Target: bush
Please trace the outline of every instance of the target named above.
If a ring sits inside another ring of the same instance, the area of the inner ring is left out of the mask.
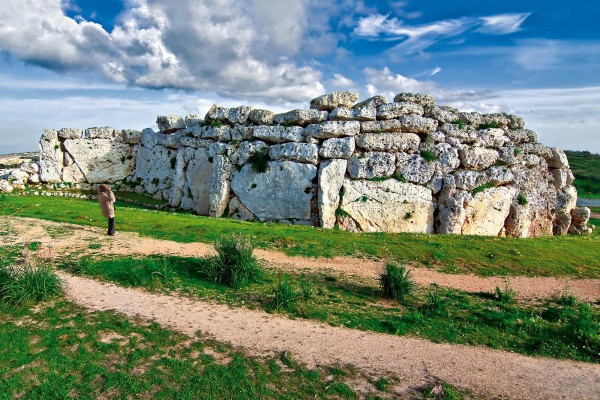
[[[526,197],[523,193],[519,193],[517,197],[517,201],[519,205],[525,205],[529,202],[528,201]]]
[[[497,285],[495,290],[496,292],[496,297],[499,302],[503,304],[513,304],[516,298],[516,292],[509,287],[508,283],[506,283],[505,288],[504,290],[500,289]]]
[[[277,286],[273,288],[273,297],[270,302],[268,306],[269,309],[278,311],[282,309],[292,310],[295,309],[296,303],[300,295],[295,289],[290,280],[289,276],[285,275],[281,277]]]
[[[268,155],[268,149],[262,149],[257,151],[249,157],[248,161],[252,166],[253,170],[258,173],[263,173],[267,171],[268,167],[268,163],[270,159]]]
[[[253,247],[248,239],[237,235],[229,237],[224,237],[215,243],[215,248],[218,255],[210,258],[208,264],[208,278],[218,283],[222,284],[235,288],[243,287],[259,279],[261,273],[261,269],[259,261],[253,255]]]
[[[36,267],[29,265],[20,270],[3,268],[0,274],[0,299],[6,303],[16,305],[21,305],[41,302],[50,299],[63,293],[62,283],[59,277],[48,267]]]
[[[385,268],[385,272],[380,277],[380,284],[382,292],[385,297],[392,298],[402,301],[414,291],[415,285],[410,273],[404,266],[399,266],[392,262],[388,262]]]
[[[433,290],[429,292],[427,296],[427,300],[424,306],[425,313],[437,314],[441,315],[445,314],[446,308],[446,298],[440,295],[438,291],[438,286],[435,284]]]

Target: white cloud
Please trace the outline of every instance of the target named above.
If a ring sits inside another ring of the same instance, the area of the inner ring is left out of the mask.
[[[387,97],[391,101],[395,95],[401,92],[425,92],[429,93],[437,89],[437,85],[432,82],[425,82],[406,77],[400,74],[393,74],[387,66],[381,70],[366,67],[363,71],[366,85],[366,91],[369,96],[373,96],[377,94],[381,94]]]
[[[482,26],[477,31],[482,33],[500,35],[513,33],[518,31],[524,22],[532,13],[511,13],[509,14],[502,14],[491,16],[481,17]]]
[[[330,82],[331,85],[337,88],[352,88],[356,87],[356,86],[355,82],[339,73],[333,73],[333,78]]]
[[[309,65],[303,54],[303,48],[316,37],[335,50],[337,39],[326,29],[314,29],[308,15],[310,4],[305,0],[292,0],[275,4],[266,0],[254,0],[241,4],[233,0],[212,1],[180,0],[175,7],[169,0],[129,0],[129,7],[111,32],[105,31],[101,25],[81,19],[75,20],[67,17],[63,12],[70,4],[61,4],[61,0],[6,0],[0,10],[0,49],[15,55],[26,62],[40,65],[55,70],[96,70],[113,81],[148,88],[175,88],[210,91],[240,99],[258,97],[271,100],[292,101],[304,100],[322,94],[321,73]],[[324,51],[313,44],[314,52]]]

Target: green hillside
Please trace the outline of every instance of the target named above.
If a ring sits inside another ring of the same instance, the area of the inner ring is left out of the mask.
[[[600,198],[600,155],[591,153],[587,151],[565,151],[572,171],[575,176],[575,181],[574,183],[577,189],[579,197],[588,198]]]

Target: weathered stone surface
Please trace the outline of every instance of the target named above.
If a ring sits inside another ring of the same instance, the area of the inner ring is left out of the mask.
[[[525,204],[521,205],[515,202],[514,201],[510,208],[509,214],[506,220],[505,227],[505,232],[506,236],[524,238],[529,236],[529,234],[531,223],[531,212],[529,204]]]
[[[203,124],[204,120],[199,116],[195,114],[186,114],[185,120],[185,124],[186,128],[189,128],[193,126],[198,126]]]
[[[208,148],[208,157],[213,158],[217,155],[222,155],[227,153],[227,145],[226,143],[218,142],[211,142]]]
[[[254,127],[252,126],[235,125],[232,129],[231,132],[231,140],[234,141],[250,140],[253,136],[254,131]]]
[[[423,93],[408,93],[404,92],[399,94],[394,97],[394,102],[410,102],[418,104],[424,107],[434,105],[434,99],[431,95]]]
[[[327,121],[319,124],[312,124],[306,127],[306,135],[314,138],[321,139],[341,137],[354,136],[360,133],[360,122],[356,121]]]
[[[36,184],[40,183],[40,179],[39,174],[33,174],[31,175],[30,175],[27,181],[28,183],[32,184]]]
[[[459,143],[471,144],[476,142],[477,138],[477,132],[475,128],[471,126],[467,126],[460,128],[458,124],[446,123],[439,128],[446,135],[446,139],[457,139]]]
[[[182,207],[187,203],[187,209],[193,209],[197,214],[207,216],[209,215],[210,203],[210,198],[211,184],[213,172],[213,164],[209,159],[208,150],[200,148],[194,152],[193,158],[189,161],[185,172],[186,178],[186,183],[184,187],[184,198],[182,198]]]
[[[302,143],[291,143],[280,144],[271,146],[269,150],[269,157],[273,160],[287,160],[305,163],[315,164],[316,166],[318,159],[318,146],[314,144]]]
[[[311,124],[316,124],[327,120],[329,114],[325,111],[320,111],[312,109],[307,110],[303,109],[297,109],[288,112],[274,115],[273,119],[274,123],[284,125],[296,125],[305,126]]]
[[[443,185],[443,176],[444,176],[438,164],[429,182],[427,182],[426,187],[431,190],[434,195],[439,193],[442,189]]]
[[[395,102],[381,105],[377,108],[377,118],[380,119],[385,120],[397,118],[401,116],[411,114],[415,114],[421,116],[423,115],[424,111],[422,106],[418,104],[409,102]]]
[[[537,133],[531,130],[525,129],[519,129],[515,130],[510,130],[506,132],[506,136],[515,144],[526,143],[532,143],[537,142],[538,138]]]
[[[140,143],[141,139],[141,131],[134,130],[128,129],[123,130],[115,132],[115,140],[120,141],[124,143],[135,145]]]
[[[509,119],[508,127],[513,130],[520,129],[521,129],[525,126],[525,122],[522,117],[515,115],[507,115],[508,121]]]
[[[238,107],[230,108],[227,115],[227,121],[231,124],[244,124],[248,121],[249,115],[252,109],[251,107],[247,106],[240,106]]]
[[[55,130],[44,130],[38,146],[40,153],[40,177],[43,182],[52,183],[60,182],[64,156],[61,148],[61,144],[58,138],[58,132]]]
[[[504,227],[504,222],[509,213],[512,202],[517,193],[517,189],[510,187],[497,187],[484,190],[476,194],[467,202],[467,206],[465,210],[465,221],[462,227],[462,234],[475,235],[498,236]]]
[[[433,233],[434,207],[431,191],[425,187],[401,182],[391,179],[379,182],[369,181],[356,181],[345,179],[343,187],[343,198],[341,207],[356,223],[363,232],[414,232]]]
[[[482,147],[487,147],[500,148],[504,146],[510,139],[504,135],[505,131],[499,128],[489,128],[477,131],[477,143]]]
[[[372,109],[377,109],[380,105],[388,103],[388,101],[386,97],[381,95],[377,95],[375,96],[367,99],[362,102],[356,104],[351,108],[356,109],[363,109],[367,108]]]
[[[186,127],[185,120],[179,116],[173,115],[166,116],[158,116],[156,120],[156,124],[157,124],[160,132],[165,133],[171,133]]]
[[[210,187],[209,208],[209,216],[219,218],[223,215],[229,203],[230,197],[230,183],[232,171],[232,164],[226,156],[219,155],[214,158],[213,165],[213,170]]]
[[[216,126],[203,127],[201,137],[203,139],[207,139],[221,141],[231,141],[231,127],[226,125]]]
[[[356,136],[356,145],[361,148],[371,151],[393,151],[414,152],[418,150],[420,142],[419,136],[413,133],[401,132],[395,133],[367,133]]]
[[[490,183],[496,186],[505,185],[511,183],[514,179],[514,175],[510,169],[505,166],[494,166],[485,171],[487,179],[486,183]]]
[[[399,120],[402,126],[402,130],[406,132],[421,133],[431,133],[436,131],[438,125],[438,121],[430,118],[428,118],[413,114],[408,115],[400,116]]]
[[[393,154],[382,152],[367,152],[358,155],[354,154],[348,161],[348,172],[351,177],[355,179],[368,179],[385,177],[389,177],[395,172],[395,155]]]
[[[348,108],[352,107],[359,97],[358,93],[350,92],[335,92],[323,95],[313,99],[310,103],[311,109],[316,109],[322,111],[330,111],[336,108],[340,107],[344,107]]]
[[[459,112],[459,119],[465,124],[473,125],[476,128],[483,124],[484,119],[482,114],[477,112]]]
[[[8,179],[10,181],[21,181],[26,182],[29,176],[30,175],[26,172],[20,169],[12,169],[9,174]]]
[[[178,132],[173,134],[159,134],[156,136],[157,140],[157,144],[165,147],[173,149],[177,149],[181,147],[181,139],[185,136]]]
[[[229,203],[229,212],[230,212],[229,216],[234,219],[238,220],[247,221],[253,221],[256,217],[240,202],[238,198],[234,196]]]
[[[471,171],[461,170],[453,173],[454,179],[455,184],[457,189],[471,191],[474,189],[487,183],[487,177],[485,173],[478,171]]]
[[[237,164],[241,165],[246,163],[253,154],[258,151],[264,151],[270,147],[263,141],[258,140],[251,142],[245,141],[240,143],[240,145],[238,148],[238,153]]]
[[[575,187],[571,186],[568,186],[557,192],[556,201],[556,216],[553,225],[554,234],[561,235],[566,234],[571,224],[571,212],[576,206],[577,193]]]
[[[565,153],[561,149],[557,148],[551,148],[552,156],[547,161],[549,167],[554,168],[561,169],[559,168],[564,168],[569,169],[569,164],[568,159]]]
[[[255,215],[260,221],[290,219],[309,220],[311,216],[312,182],[317,173],[317,169],[314,165],[297,163],[289,161],[274,161],[269,163],[269,167],[265,173],[258,173],[253,171],[252,166],[246,165],[234,176],[231,183],[232,189],[243,205]]]
[[[436,232],[442,234],[460,234],[466,217],[466,206],[472,195],[468,191],[457,189],[455,179],[452,175],[444,175],[442,189],[438,196],[438,214],[436,224]]]
[[[173,170],[171,158],[176,162],[176,150],[166,148],[156,144],[156,139],[153,140],[152,136],[160,135],[149,131],[142,132],[142,143],[149,142],[155,144],[149,147],[143,145],[139,146],[136,161],[135,179],[139,178],[142,189],[150,195],[161,194],[161,199],[163,191],[170,190]]]
[[[458,150],[450,145],[445,143],[440,143],[433,146],[431,150],[434,156],[435,160],[439,167],[442,173],[446,174],[458,168],[460,164],[460,160]]]
[[[554,179],[554,184],[555,188],[559,190],[563,188],[572,184],[574,180],[574,177],[570,169],[550,169],[550,173],[551,173]]]
[[[72,139],[64,141],[64,147],[66,152],[70,155],[85,178],[86,183],[94,183],[115,182],[127,178],[133,171],[136,164],[132,152],[131,147],[126,144],[112,141],[109,139]]]
[[[333,228],[336,221],[336,211],[339,206],[340,198],[339,194],[343,184],[347,164],[346,160],[335,159],[322,162],[319,167],[318,178],[319,185],[318,190],[318,204],[319,210],[320,226],[326,228]]]
[[[425,184],[431,180],[436,168],[436,163],[425,160],[420,154],[414,154],[398,153],[396,156],[396,169],[395,173],[405,179],[406,181],[421,184]]]
[[[578,207],[571,210],[572,222],[572,224],[578,227],[581,226],[585,226],[588,222],[590,218],[591,214],[591,212],[590,208],[586,207]]]
[[[250,111],[248,118],[251,122],[257,125],[269,125],[273,124],[274,120],[275,113],[271,111],[262,109],[254,109]]]
[[[363,108],[355,108],[351,109],[340,107],[335,109],[329,113],[329,120],[334,121],[376,121],[376,109],[367,107]]]
[[[115,137],[117,130],[111,127],[94,127],[92,128],[88,128],[86,129],[83,137],[86,139],[111,139]]]
[[[497,150],[477,147],[468,147],[459,151],[460,160],[463,167],[468,169],[472,169],[479,170],[488,168],[493,165],[497,161],[499,156]]]
[[[485,125],[497,127],[504,127],[508,125],[510,121],[508,117],[504,114],[500,113],[496,113],[494,114],[483,114],[482,116],[483,120],[483,124]]]
[[[83,134],[81,129],[69,128],[63,128],[58,131],[58,137],[61,139],[78,139],[82,138]]]
[[[299,126],[294,126],[286,127],[279,125],[275,126],[256,126],[253,133],[254,137],[263,140],[276,143],[291,142],[302,142],[303,140],[305,129]]]
[[[355,148],[355,142],[354,138],[350,137],[344,138],[333,138],[325,140],[319,150],[319,155],[324,158],[335,159],[346,159],[350,157],[354,152]]]
[[[549,147],[539,143],[526,143],[521,146],[522,151],[526,154],[534,154],[539,156],[545,159],[551,159],[553,156],[553,152]]]
[[[23,162],[20,167],[20,169],[28,174],[38,174],[40,169],[39,168],[39,164],[36,162]]]
[[[521,155],[522,151],[518,148],[513,146],[506,146],[508,147],[503,147],[499,149],[499,161],[507,165],[511,166],[516,164],[522,161],[522,157]]]
[[[454,123],[459,119],[458,114],[458,110],[447,106],[442,106],[432,105],[426,107],[424,111],[424,116],[430,118],[434,119],[442,124],[447,123]]]
[[[223,123],[227,123],[229,116],[229,108],[220,106],[213,104],[205,116],[205,121],[210,122],[215,122],[215,121]]]
[[[0,193],[12,193],[12,192],[14,189],[12,185],[6,180],[0,180]]]

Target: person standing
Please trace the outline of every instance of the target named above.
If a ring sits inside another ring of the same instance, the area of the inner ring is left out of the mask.
[[[110,187],[102,183],[98,188],[98,197],[100,205],[101,210],[104,217],[108,219],[108,229],[107,234],[111,236],[115,234],[115,227],[114,223],[115,219],[114,208],[115,197]]]

